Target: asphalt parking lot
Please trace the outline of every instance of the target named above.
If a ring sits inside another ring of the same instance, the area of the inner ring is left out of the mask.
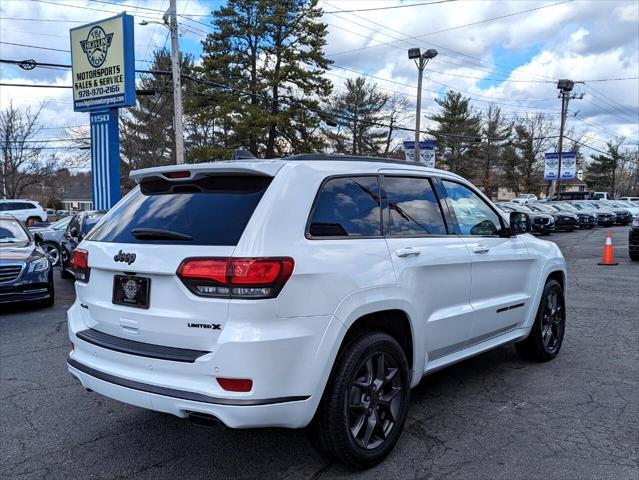
[[[87,392],[67,373],[65,360],[69,349],[65,312],[74,295],[71,282],[56,280],[57,298],[54,308],[38,309],[0,307],[0,478],[126,478],[139,479],[210,478],[403,478],[516,479],[533,478],[639,478],[639,263],[629,261],[627,250],[627,227],[612,227],[618,267],[597,267],[607,229],[553,234],[549,239],[559,244],[567,259],[569,271],[568,320],[563,350],[555,361],[539,365],[522,361],[510,345],[458,364],[424,379],[414,392],[403,436],[389,458],[375,469],[357,473],[323,459],[313,450],[303,432],[277,429],[238,431],[200,427],[174,417],[136,408]]]

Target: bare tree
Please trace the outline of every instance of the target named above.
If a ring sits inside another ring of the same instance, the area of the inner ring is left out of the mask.
[[[516,167],[518,188],[509,187],[516,191],[520,189],[527,193],[540,193],[543,186],[543,154],[555,145],[556,139],[557,126],[550,116],[543,113],[537,113],[524,116],[518,116],[515,121],[515,143],[518,153],[518,161]]]
[[[2,155],[2,167],[0,171],[0,180],[3,198],[18,198],[27,187],[40,183],[46,178],[51,176],[58,168],[55,153],[44,155],[42,142],[38,142],[36,138],[42,129],[38,119],[43,109],[48,105],[45,101],[36,110],[29,107],[22,109],[17,109],[11,101],[9,106],[0,112],[0,147]]]
[[[407,120],[409,114],[408,109],[408,102],[406,97],[402,95],[396,94],[389,98],[386,105],[385,114],[386,120],[389,125],[386,140],[384,152],[384,156],[388,156],[391,151],[392,139],[397,127],[401,127],[403,123]]]

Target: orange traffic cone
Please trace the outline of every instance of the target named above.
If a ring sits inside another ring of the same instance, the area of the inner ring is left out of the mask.
[[[605,241],[604,249],[601,262],[598,263],[598,265],[613,266],[619,264],[615,260],[613,247],[612,242],[612,236],[611,232],[608,232],[607,237]]]

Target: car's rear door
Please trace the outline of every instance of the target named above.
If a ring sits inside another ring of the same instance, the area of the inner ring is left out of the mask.
[[[385,234],[399,286],[407,293],[416,313],[413,323],[417,338],[424,339],[424,347],[429,363],[461,349],[465,346],[472,328],[473,313],[469,303],[471,282],[471,266],[470,255],[464,240],[453,231],[450,219],[440,203],[433,180],[427,176],[409,173],[401,173],[383,172],[382,183],[385,194],[384,214],[388,227]]]
[[[188,172],[186,178],[168,178],[162,175],[142,179],[140,184],[110,211],[93,229],[79,247],[88,251],[89,283],[75,282],[78,300],[83,308],[83,316],[88,326],[101,332],[146,343],[211,351],[226,320],[229,300],[225,298],[206,298],[195,294],[175,275],[184,258],[201,257],[231,257],[244,229],[273,178],[258,172]]]
[[[457,230],[469,248],[472,264],[472,282],[470,298],[474,319],[469,343],[477,343],[517,327],[524,319],[531,300],[530,273],[534,260],[522,238],[506,233],[506,223],[493,207],[476,191],[469,186],[455,180],[442,179],[442,185],[445,190],[450,211],[455,220]]]

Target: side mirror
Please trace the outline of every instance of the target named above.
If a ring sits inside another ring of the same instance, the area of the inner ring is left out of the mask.
[[[531,222],[530,218],[528,214],[524,212],[511,212],[509,220],[511,234],[516,235],[525,233],[529,233],[531,230]]]
[[[79,232],[77,228],[76,227],[72,227],[74,228],[71,228],[70,233],[69,231],[71,237],[76,238],[79,236]]]
[[[40,232],[36,232],[33,234],[36,244],[40,244],[40,243],[44,242],[44,239]]]

